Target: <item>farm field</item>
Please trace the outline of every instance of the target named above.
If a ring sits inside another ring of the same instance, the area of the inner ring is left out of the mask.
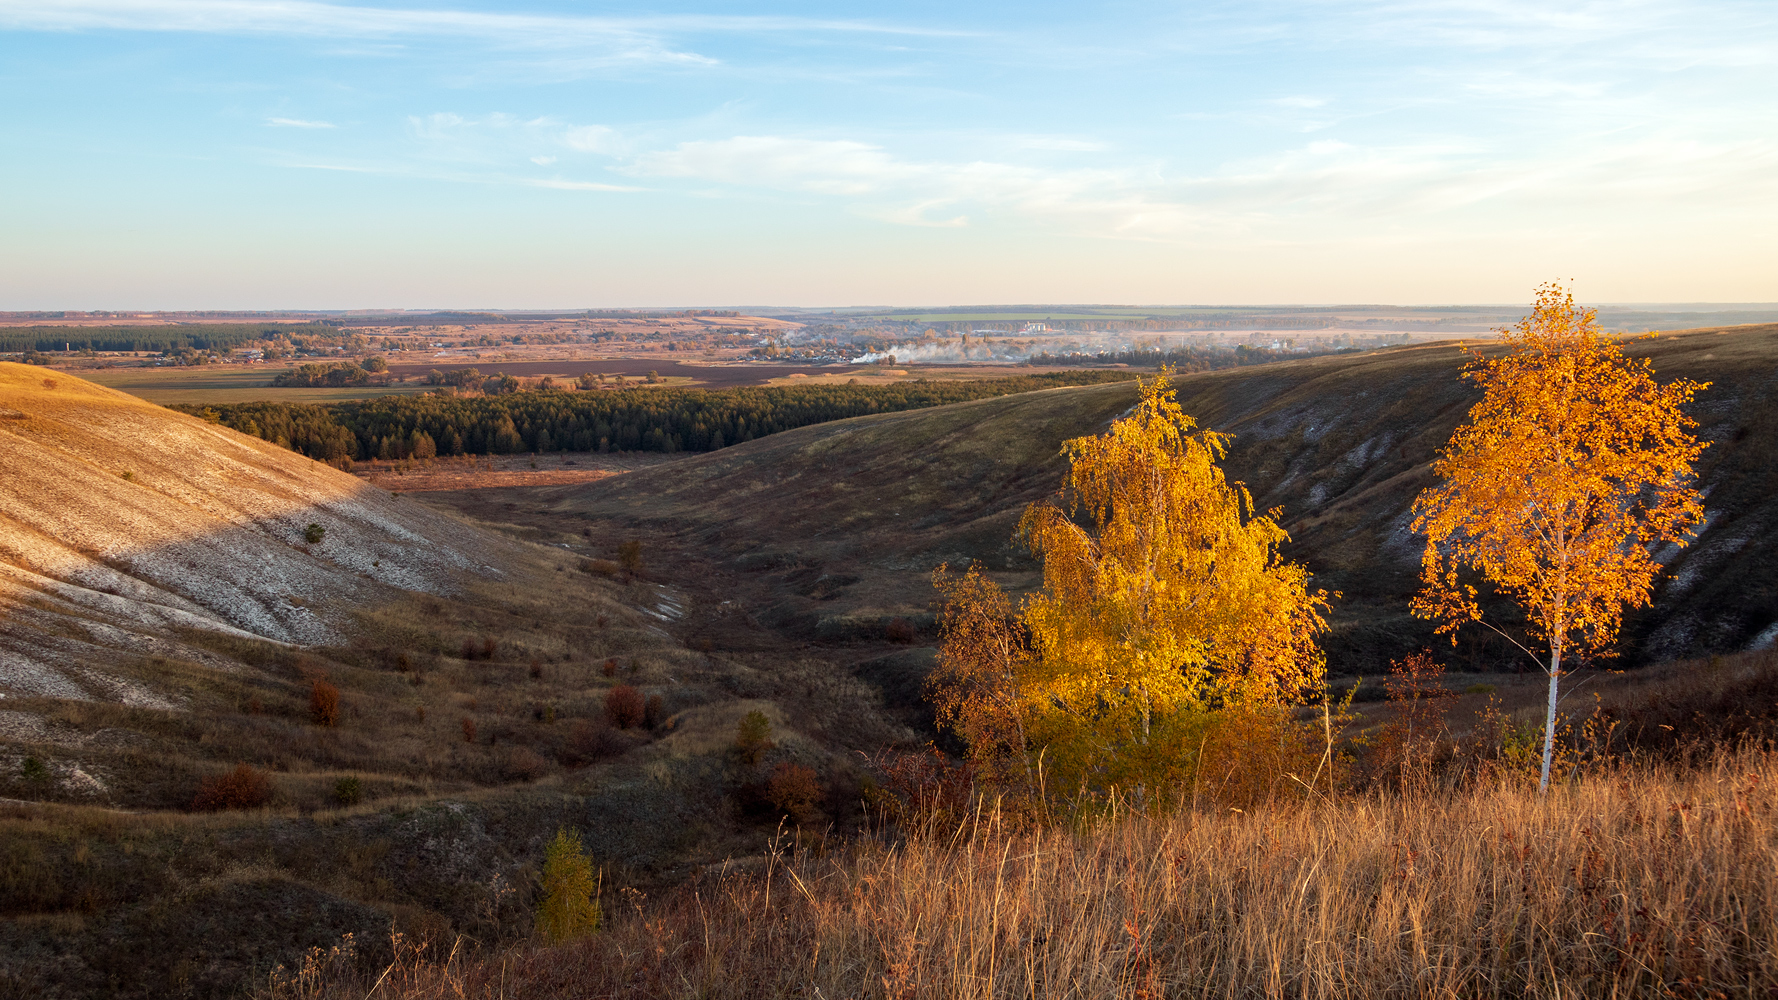
[[[274,399],[287,402],[318,403],[421,393],[430,387],[415,382],[379,387],[374,386],[307,388],[272,388],[270,383],[274,375],[296,365],[275,363],[249,366],[212,365],[177,367],[82,369],[75,373],[93,383],[120,390],[156,404],[189,403],[231,403]]]

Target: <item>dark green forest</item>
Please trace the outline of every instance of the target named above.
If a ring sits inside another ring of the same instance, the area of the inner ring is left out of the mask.
[[[205,324],[148,326],[96,326],[92,327],[50,326],[19,327],[0,330],[0,352],[83,350],[152,352],[233,348],[264,340],[298,337],[340,338],[345,332],[336,327],[320,324],[256,324],[221,323]]]
[[[618,391],[542,390],[487,397],[403,396],[328,404],[265,402],[203,405],[182,404],[171,407],[287,447],[319,460],[429,458],[442,455],[577,451],[708,451],[797,427],[868,414],[901,411],[1055,387],[1131,380],[1130,371],[1079,371],[972,381],[912,381],[886,385],[823,385],[724,389],[640,388]]]

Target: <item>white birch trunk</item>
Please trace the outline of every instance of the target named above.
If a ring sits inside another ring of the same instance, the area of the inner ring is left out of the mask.
[[[1559,679],[1561,674],[1561,649],[1559,644],[1553,644],[1551,652],[1551,658],[1549,670],[1549,683],[1540,786],[1540,794],[1546,792],[1550,782],[1557,711]]]

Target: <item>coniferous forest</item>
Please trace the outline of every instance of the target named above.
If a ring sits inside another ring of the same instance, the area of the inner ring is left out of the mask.
[[[295,450],[317,460],[429,458],[443,455],[575,451],[707,452],[788,429],[850,417],[907,410],[1063,386],[1128,380],[1134,376],[1129,371],[1078,371],[971,381],[912,381],[886,385],[820,385],[723,389],[641,388],[619,391],[542,390],[487,396],[401,396],[327,404],[260,402],[172,407]]]

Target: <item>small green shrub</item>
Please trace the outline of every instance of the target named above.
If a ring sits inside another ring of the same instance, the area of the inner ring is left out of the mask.
[[[1496,685],[1485,683],[1476,683],[1467,686],[1464,690],[1464,694],[1492,694],[1497,690]]]
[[[537,929],[551,942],[560,942],[591,934],[599,928],[602,916],[596,896],[598,888],[590,861],[583,850],[578,832],[561,828],[547,847],[541,879],[543,898],[537,913]]]
[[[642,547],[640,540],[633,539],[623,543],[618,550],[618,562],[625,573],[627,578],[639,575],[643,570]]]
[[[355,776],[346,776],[338,779],[334,786],[334,798],[343,805],[354,805],[362,800],[362,786],[360,780]]]
[[[751,766],[756,765],[763,753],[774,745],[771,739],[771,723],[764,713],[758,710],[752,710],[738,722],[735,747],[744,762]]]
[[[43,785],[48,783],[51,777],[50,770],[44,762],[35,756],[26,756],[22,762],[21,773],[22,778],[27,782],[34,785]]]
[[[320,544],[323,540],[326,533],[326,529],[317,523],[311,523],[305,527],[303,534],[304,541],[308,544],[313,545]]]

